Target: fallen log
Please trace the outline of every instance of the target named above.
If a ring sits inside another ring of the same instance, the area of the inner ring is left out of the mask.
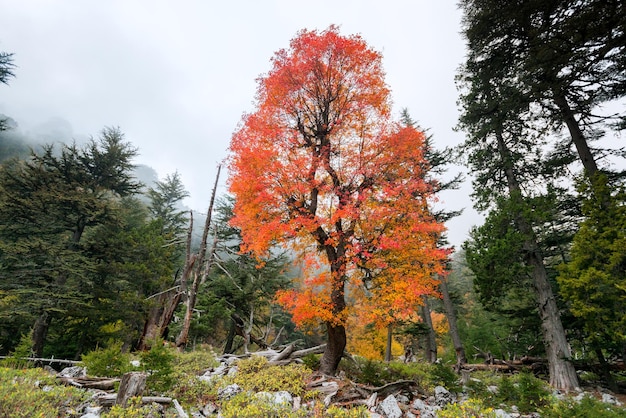
[[[146,404],[157,403],[167,405],[173,402],[173,398],[169,397],[151,396],[142,396],[141,399],[142,404]],[[114,406],[117,396],[117,392],[112,394],[106,394],[99,396],[97,401],[100,406],[109,407]]]
[[[109,378],[87,377],[57,377],[57,379],[66,385],[69,385],[81,388],[92,389],[97,389],[106,391],[114,389],[115,383],[120,382],[120,378]]]

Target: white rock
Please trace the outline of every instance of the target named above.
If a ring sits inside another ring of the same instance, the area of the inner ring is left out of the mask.
[[[244,390],[237,384],[233,384],[227,386],[223,388],[218,389],[218,398],[222,400],[231,398]]]
[[[384,416],[388,418],[402,418],[402,411],[400,408],[396,399],[393,395],[389,395],[378,405],[377,412],[381,413]]]
[[[293,401],[293,397],[289,392],[285,391],[280,391],[273,394],[273,400],[275,404],[288,405],[292,405]]]

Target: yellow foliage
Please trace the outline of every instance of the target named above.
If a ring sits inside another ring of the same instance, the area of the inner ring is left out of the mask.
[[[378,328],[372,325],[366,325],[360,324],[354,318],[349,321],[347,348],[348,352],[358,355],[370,360],[383,360],[385,355],[387,339],[387,328]],[[394,338],[392,340],[392,356],[395,357],[402,355],[404,353],[404,349],[400,343]]]

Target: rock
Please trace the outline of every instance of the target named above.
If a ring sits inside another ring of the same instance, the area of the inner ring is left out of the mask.
[[[78,366],[70,366],[72,367],[67,367],[61,370],[58,375],[60,377],[86,377],[87,373],[86,368]]]
[[[379,404],[376,411],[385,417],[390,418],[401,418],[403,414],[396,399],[393,395],[389,395]]]
[[[420,415],[418,415],[422,418],[435,418],[436,416],[435,409],[420,399],[415,399],[411,405],[412,408],[418,411],[419,411]]]
[[[602,402],[613,405],[620,406],[623,404],[613,395],[608,393],[603,393],[602,396]]]
[[[445,388],[442,386],[436,386],[435,389],[435,405],[436,405],[442,408],[451,403],[455,402],[455,396]]]
[[[289,392],[285,391],[280,391],[273,394],[273,401],[275,404],[286,405],[290,405],[290,407],[293,403],[293,397]]]
[[[223,400],[225,400],[229,399],[242,392],[243,390],[240,386],[236,384],[232,384],[227,386],[223,388],[218,389],[218,399]]]
[[[91,413],[87,413],[79,417],[82,418],[98,418],[101,416],[98,414]]]
[[[502,409],[495,409],[494,412],[496,418],[511,418],[511,415],[504,410]]]

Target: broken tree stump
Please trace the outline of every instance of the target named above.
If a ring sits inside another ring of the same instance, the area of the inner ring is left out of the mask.
[[[147,377],[146,373],[140,372],[131,372],[123,375],[119,388],[115,403],[117,405],[124,407],[126,406],[128,400],[132,397],[137,396],[141,396],[146,386],[146,381]]]

